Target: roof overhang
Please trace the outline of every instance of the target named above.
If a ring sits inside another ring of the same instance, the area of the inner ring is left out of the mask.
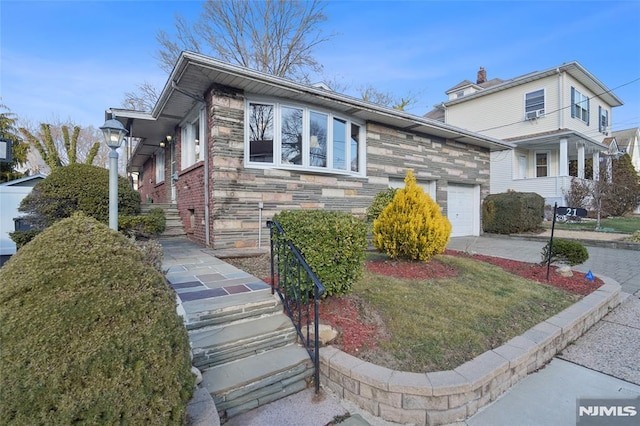
[[[565,72],[569,74],[606,103],[612,107],[620,106],[624,104],[610,89],[577,62],[571,62],[539,72],[532,72],[491,87],[483,89],[475,93],[459,98],[445,102],[445,106],[449,106],[468,101],[475,98],[504,90],[530,82]]]
[[[159,148],[159,143],[166,135],[174,133],[176,127],[193,109],[198,103],[204,103],[203,94],[215,85],[239,90],[248,95],[279,98],[326,108],[368,122],[377,123],[404,131],[428,135],[494,150],[511,149],[514,145],[498,139],[482,135],[437,121],[384,107],[318,87],[309,86],[242,67],[225,63],[216,59],[192,52],[182,52],[151,113],[112,108],[107,111],[107,117],[120,120],[130,132],[129,136],[141,138],[130,159],[130,170],[135,171],[140,170],[149,157]]]

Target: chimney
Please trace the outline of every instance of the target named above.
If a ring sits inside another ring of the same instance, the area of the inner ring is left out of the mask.
[[[485,71],[484,67],[480,67],[480,68],[477,74],[477,84],[481,84],[486,82],[487,81],[486,70]]]

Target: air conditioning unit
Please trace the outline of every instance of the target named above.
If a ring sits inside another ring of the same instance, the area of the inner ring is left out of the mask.
[[[532,120],[538,117],[537,113],[539,112],[537,111],[528,111],[530,112],[526,112],[525,117],[526,120]]]
[[[541,109],[536,111],[536,117],[543,117],[545,114],[545,110],[543,109]]]

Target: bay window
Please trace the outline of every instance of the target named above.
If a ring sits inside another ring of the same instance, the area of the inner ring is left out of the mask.
[[[363,156],[361,152],[364,148],[364,127],[343,116],[312,108],[275,102],[265,102],[249,101],[246,106],[245,161],[248,166],[272,167],[313,170],[318,172],[360,174],[362,169],[360,162]]]

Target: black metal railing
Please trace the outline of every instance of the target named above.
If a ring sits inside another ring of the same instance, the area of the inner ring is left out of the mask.
[[[319,376],[320,370],[319,347],[319,322],[318,303],[325,290],[322,284],[316,275],[311,269],[300,252],[292,242],[286,238],[283,228],[277,221],[268,221],[266,225],[270,228],[271,256],[271,277],[272,293],[277,292],[287,313],[293,322],[300,340],[307,351],[314,364],[314,380],[316,394],[319,390],[320,383]]]

